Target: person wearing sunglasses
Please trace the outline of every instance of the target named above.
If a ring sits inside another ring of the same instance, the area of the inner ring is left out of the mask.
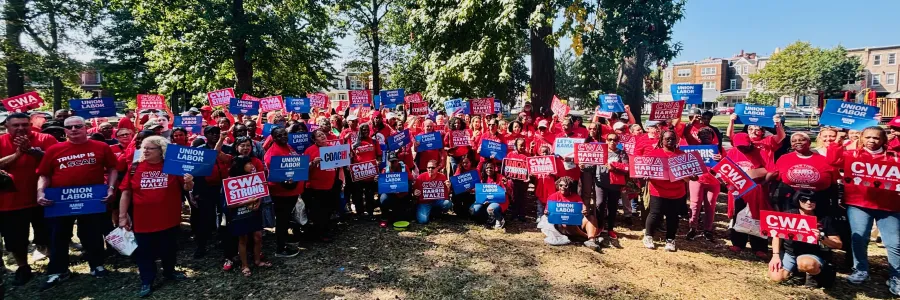
[[[786,213],[798,214],[804,216],[816,216],[816,224],[809,224],[812,232],[816,239],[815,244],[807,241],[799,241],[789,238],[772,237],[772,257],[768,265],[768,275],[771,280],[779,282],[789,279],[795,273],[805,273],[805,285],[810,288],[831,287],[835,280],[836,275],[835,268],[831,263],[832,259],[832,249],[842,249],[842,243],[837,229],[834,225],[831,217],[817,212],[817,200],[808,192],[800,192],[793,195],[793,206],[798,208],[787,210]]]
[[[107,184],[106,196],[101,200],[108,203],[115,195],[115,186],[118,176],[116,157],[106,143],[88,140],[84,118],[75,116],[65,119],[64,126],[68,141],[51,146],[46,152],[37,170],[39,176],[37,195],[38,203],[45,207],[64,204],[56,204],[51,200],[46,198],[45,188],[78,187]],[[47,268],[47,279],[41,286],[42,291],[57,285],[70,277],[68,248],[73,230],[74,222],[78,222],[78,235],[85,252],[84,256],[89,265],[91,276],[102,277],[109,273],[103,265],[105,258],[103,232],[110,226],[105,212],[99,213],[60,216],[47,219],[52,232],[50,261]]]
[[[436,160],[430,160],[427,164],[426,168],[427,172],[422,172],[415,181],[414,188],[414,194],[418,199],[416,214],[417,223],[424,224],[428,223],[431,215],[432,209],[440,209],[441,214],[445,213],[451,209],[453,205],[448,197],[450,194],[450,182],[444,174],[440,172],[439,167],[441,164]]]
[[[623,200],[623,207],[629,207],[631,203],[627,203],[622,196],[622,189],[625,185],[628,174],[629,157],[624,150],[618,149],[617,145],[619,140],[617,135],[613,133],[606,134],[604,141],[607,153],[607,163],[604,165],[600,165],[595,168],[596,183],[593,189],[596,195],[597,216],[601,225],[605,219],[605,230],[609,238],[613,240],[619,239],[614,229],[615,221],[617,213],[619,201]],[[625,218],[626,225],[630,225],[631,218]],[[630,209],[626,209],[626,214],[630,214]]]
[[[767,184],[762,184],[774,178],[774,165],[771,160],[767,159],[764,153],[752,143],[751,138],[747,133],[737,133],[731,139],[733,147],[726,152],[724,156],[732,161],[760,185],[738,198],[732,193],[728,193],[728,217],[734,220],[742,210],[747,209],[752,219],[759,220],[760,210],[774,210],[769,201],[769,189]],[[728,249],[735,253],[741,252],[749,242],[754,255],[761,259],[768,259],[767,252],[767,239],[734,230],[731,230],[730,237],[732,244]]]
[[[499,122],[495,119],[491,119],[487,121],[487,131],[483,133],[479,137],[475,138],[473,146],[476,147],[478,153],[481,154],[481,148],[483,140],[488,140],[506,144],[506,142],[503,134],[501,134],[500,129]],[[501,161],[492,156],[488,157],[483,156],[482,155],[480,165],[487,161],[491,161],[495,163],[495,165],[499,165]]]

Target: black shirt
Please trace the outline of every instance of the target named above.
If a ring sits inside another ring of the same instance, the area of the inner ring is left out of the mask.
[[[785,253],[796,257],[801,255],[808,254],[815,255],[825,260],[829,260],[831,256],[831,249],[828,248],[821,243],[817,244],[813,244],[785,239],[781,239],[784,250]],[[839,234],[833,225],[831,216],[819,216],[817,219],[817,227],[826,237],[831,236],[838,236]],[[799,214],[799,210],[795,209],[792,209],[785,212],[790,213]]]

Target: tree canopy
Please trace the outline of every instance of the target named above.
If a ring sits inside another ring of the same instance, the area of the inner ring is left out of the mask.
[[[857,57],[847,55],[846,49],[840,46],[830,49],[824,49],[813,47],[810,43],[798,41],[789,45],[784,49],[772,55],[770,61],[759,72],[750,75],[752,81],[763,86],[765,90],[781,95],[788,95],[796,97],[821,92],[829,93],[840,90],[845,83],[859,80],[862,67]]]

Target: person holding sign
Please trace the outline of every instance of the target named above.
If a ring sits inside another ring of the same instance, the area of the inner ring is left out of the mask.
[[[374,210],[378,203],[374,197],[378,192],[376,179],[374,177],[355,182],[348,180],[345,188],[345,192],[349,190],[349,194],[356,209],[356,216],[359,218],[366,218],[375,221]],[[356,141],[352,143],[351,160],[353,164],[371,161],[375,161],[375,166],[378,166],[382,157],[382,150],[379,144],[374,140],[371,137],[369,124],[361,124],[359,128]],[[377,174],[377,167],[372,171]]]
[[[664,216],[666,220],[666,239],[665,250],[671,252],[676,251],[675,240],[677,234],[679,218],[679,213],[683,207],[686,194],[686,181],[691,180],[697,180],[697,176],[692,176],[683,180],[673,182],[667,179],[648,179],[650,196],[649,213],[646,222],[643,241],[644,246],[649,249],[655,249],[652,236]],[[678,137],[674,131],[665,131],[661,135],[656,149],[650,152],[649,156],[668,158],[685,153],[678,148]]]
[[[472,135],[471,131],[467,129],[465,124],[461,118],[457,117],[451,118],[447,134],[444,137],[444,148],[447,153],[448,157],[449,168],[448,171],[452,172],[456,170],[458,165],[471,150],[471,143],[469,139]]]
[[[482,203],[473,203],[470,209],[470,214],[478,221],[483,221],[487,227],[493,225],[493,229],[501,229],[505,227],[505,221],[503,212],[507,210],[509,205],[509,195],[507,192],[505,201],[501,203],[486,201]],[[496,168],[493,162],[487,161],[482,164],[480,170],[479,174],[482,183],[489,184],[496,184],[500,186],[505,190],[509,190],[507,179],[500,174]]]
[[[721,189],[721,184],[711,173],[706,172],[697,179],[690,181],[688,186],[689,192],[691,216],[689,222],[690,228],[686,236],[686,240],[693,240],[701,231],[704,238],[709,241],[713,241],[714,237],[712,231],[714,227],[714,220],[716,209],[716,202]],[[709,127],[702,127],[696,134],[696,141],[698,145],[707,145],[719,147],[718,154],[714,154],[712,158],[715,161],[720,161],[722,157],[721,153],[725,152],[716,139],[715,132]],[[699,225],[701,210],[704,215],[702,227]],[[686,137],[693,134],[686,131]]]
[[[576,240],[585,240],[583,245],[596,251],[600,251],[601,247],[600,229],[598,221],[591,207],[595,207],[589,201],[585,201],[576,194],[572,192],[573,188],[572,185],[576,184],[570,177],[560,177],[555,184],[557,191],[548,197],[548,203],[554,202],[559,203],[582,203],[581,213],[583,216],[581,221],[581,225],[570,225],[558,224],[555,226],[560,233]],[[549,211],[549,204],[548,209],[543,212],[548,215],[554,213]]]
[[[292,211],[298,200],[298,196],[302,194],[304,190],[304,182],[298,182],[288,179],[287,181],[279,182],[268,182],[271,198],[274,203],[274,207],[276,224],[276,257],[293,257],[300,253],[298,248],[287,246],[289,237],[288,230],[291,226],[292,215]],[[266,165],[271,165],[272,157],[279,156],[290,156],[297,155],[292,147],[288,146],[288,131],[281,127],[278,127],[272,131],[271,135],[273,142],[272,146],[267,150],[264,159]]]
[[[175,270],[177,254],[177,238],[181,221],[181,210],[184,197],[194,188],[193,175],[176,176],[163,173],[163,161],[168,143],[163,137],[153,136],[142,140],[140,157],[130,166],[120,186],[123,195],[120,200],[119,227],[133,232],[139,249],[135,254],[141,281],[139,297],[148,297],[152,292],[152,287],[158,268],[155,261],[158,257],[162,261],[163,275],[167,279],[182,281],[187,279],[185,274]]]
[[[746,133],[738,133],[731,137],[733,147],[724,154],[739,166],[757,183],[765,182],[775,177],[774,168],[771,157],[767,158],[763,151],[751,142],[751,137]],[[754,220],[758,220],[760,216],[759,210],[773,210],[770,204],[767,185],[760,184],[757,188],[751,190],[740,197],[736,197],[734,193],[728,192],[728,216],[733,219],[744,207],[748,208],[751,216]],[[767,259],[766,247],[766,239],[732,230],[730,238],[732,245],[729,250],[736,253],[742,251],[749,241],[752,250],[756,256],[763,259]]]
[[[614,230],[614,225],[617,213],[619,200],[622,200],[624,209],[626,213],[625,221],[627,226],[631,224],[631,218],[626,215],[630,214],[630,203],[622,194],[629,172],[629,158],[626,152],[617,148],[618,140],[618,136],[614,133],[610,133],[605,136],[605,141],[607,150],[607,161],[606,165],[597,165],[594,170],[596,179],[595,185],[588,188],[594,189],[596,200],[587,202],[594,204],[589,207],[596,207],[597,211],[597,219],[601,222],[605,217],[606,225],[605,229],[610,239],[618,239],[617,234]]]
[[[558,178],[563,177],[556,173],[551,174],[541,175],[535,175],[531,174],[532,180],[535,186],[535,195],[537,199],[537,219],[544,215],[543,214],[548,199],[550,195],[556,192],[556,188],[555,183]],[[550,144],[542,144],[538,150],[538,156],[552,156],[552,153]],[[552,162],[555,166],[555,170],[563,170],[564,168],[562,159],[558,157],[553,157]]]
[[[262,246],[262,230],[263,218],[260,208],[264,198],[253,198],[246,202],[227,206],[226,216],[228,225],[228,230],[231,235],[237,238],[237,247],[229,247],[229,251],[225,251],[228,258],[233,257],[232,248],[236,248],[242,267],[242,275],[248,277],[252,275],[248,253],[252,237],[253,263],[254,267],[272,267],[271,263],[263,261],[261,252]],[[245,154],[235,157],[229,172],[229,177],[239,177],[265,170],[258,158]],[[251,139],[245,136],[238,137],[236,142],[249,153]]]
[[[396,221],[401,220],[404,216],[405,207],[409,207],[411,203],[410,193],[406,192],[387,193],[384,191],[380,191],[381,215],[382,219],[380,223],[380,227],[384,228]],[[389,164],[383,173],[395,173],[406,174],[409,186],[406,187],[406,191],[412,190],[411,187],[415,182],[415,178],[405,170],[404,165],[397,156],[395,151],[388,154]]]
[[[498,121],[494,119],[487,120],[488,131],[475,138],[473,146],[478,147],[477,152],[482,153],[482,140],[488,140],[504,144],[506,143],[499,129]],[[485,157],[482,155],[480,164],[486,161],[490,161],[495,163],[495,165],[499,165],[500,162],[501,161],[494,157]]]
[[[45,197],[45,188],[63,188],[80,189],[86,186],[105,184],[109,185],[106,195],[90,195],[90,193],[78,193],[67,195],[79,199],[95,199],[103,196],[103,202],[109,202],[115,195],[114,185],[117,180],[116,157],[105,143],[89,140],[86,131],[85,120],[79,116],[65,118],[64,126],[68,141],[56,144],[47,148],[37,169],[38,178],[37,198],[38,204],[45,207],[45,215],[49,210],[65,209],[66,203],[57,204]],[[77,219],[79,226],[78,235],[85,252],[84,257],[89,262],[91,276],[102,277],[109,273],[104,266],[104,247],[103,236],[109,228],[109,220],[103,212],[77,215],[65,215],[46,219],[51,228],[50,261],[47,268],[48,279],[41,284],[41,290],[46,290],[70,278],[68,248],[74,225]]]
[[[768,161],[774,162],[774,156],[776,151],[781,147],[781,143],[786,136],[781,120],[781,116],[776,114],[773,118],[775,126],[775,135],[765,136],[763,128],[757,125],[747,125],[745,131],[749,136],[750,140],[754,147],[758,148],[761,152],[762,156]],[[735,134],[734,129],[734,121],[738,119],[738,115],[732,113],[726,133],[729,138],[734,138]]]
[[[432,160],[427,163],[426,168],[427,172],[424,172],[416,178],[414,186],[414,196],[418,197],[416,219],[418,223],[423,224],[428,223],[433,207],[434,208],[440,209],[441,213],[445,213],[451,209],[453,204],[448,198],[450,182],[444,174],[439,171],[440,163],[436,160]]]
[[[793,196],[793,205],[800,208],[786,211],[788,213],[817,217],[817,224],[808,224],[818,240],[817,244],[812,244],[788,238],[781,238],[772,235],[772,257],[768,265],[768,275],[770,279],[776,282],[787,280],[796,272],[805,273],[805,285],[810,288],[829,287],[833,285],[836,276],[835,267],[831,264],[832,256],[831,249],[842,249],[842,243],[837,229],[833,224],[832,218],[826,214],[816,213],[817,202],[814,198],[808,197],[798,193]],[[764,222],[775,221],[776,216],[771,216]]]
[[[438,167],[438,171],[445,174],[445,166],[446,154],[443,150],[443,147],[436,149],[419,151],[418,149],[423,146],[422,139],[425,135],[429,137],[436,135],[440,137],[441,133],[435,131],[435,123],[430,120],[426,120],[423,124],[424,128],[423,132],[416,135],[414,143],[415,145],[415,159],[419,170],[426,170],[427,164],[433,160],[437,160],[439,164]],[[443,145],[443,139],[434,142],[436,147],[439,144]]]
[[[522,137],[514,139],[514,144],[511,152],[507,155],[507,159],[512,159],[520,161],[526,166],[523,172],[525,173],[526,179],[512,178],[512,202],[510,205],[510,217],[516,219],[521,222],[525,222],[525,200],[527,197],[528,188],[530,180],[527,180],[527,166],[526,159],[530,156],[526,149],[526,138]],[[503,168],[509,168],[504,163],[509,160],[504,160]],[[505,170],[501,174],[507,174]]]
[[[467,191],[453,195],[452,199],[454,211],[457,216],[464,217],[470,217],[468,208],[475,202],[474,197],[474,188]],[[472,171],[477,170],[475,166],[474,152],[467,155],[462,156],[461,160],[452,176],[458,176]]]
[[[320,154],[320,148],[327,147],[329,132],[321,128],[312,132],[314,144],[308,147],[303,154],[310,157],[309,179],[306,183],[303,195],[303,199],[307,209],[310,222],[312,223],[311,229],[313,234],[318,236],[321,241],[330,242],[331,240],[328,234],[331,212],[331,208],[335,206],[332,202],[337,199],[331,198],[331,192],[336,180],[337,174],[336,169],[321,169],[322,158]]]
[[[814,152],[811,148],[811,139],[806,133],[798,132],[791,135],[790,141],[791,147],[794,151],[781,156],[775,164],[776,180],[780,181],[777,204],[781,212],[791,209],[798,209],[791,196],[801,191],[808,191],[820,206],[823,211],[831,207],[831,195],[836,195],[838,190],[832,189],[833,183],[841,177],[836,169],[831,166],[824,155]]]

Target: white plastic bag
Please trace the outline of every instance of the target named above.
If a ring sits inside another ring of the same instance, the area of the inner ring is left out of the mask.
[[[294,221],[299,224],[302,225],[306,225],[308,222],[307,213],[305,209],[305,204],[301,197],[297,202],[294,208],[292,214],[293,212]]]
[[[759,237],[763,237],[760,231],[760,221],[753,219],[748,207],[746,207],[737,213],[733,222],[732,229],[739,232]]]
[[[554,225],[549,223],[545,214],[541,218],[537,226],[547,237],[543,240],[548,244],[555,246],[564,245],[571,243],[570,239],[566,236],[562,234],[556,229]]]
[[[114,248],[119,252],[124,255],[129,256],[134,252],[137,247],[137,244],[135,240],[134,233],[126,230],[122,228],[116,228],[106,236],[106,241]]]

